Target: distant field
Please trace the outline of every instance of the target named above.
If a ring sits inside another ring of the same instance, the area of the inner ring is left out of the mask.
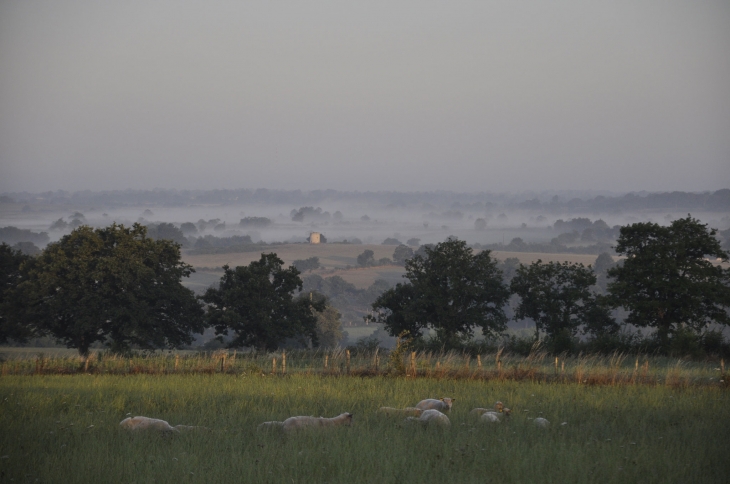
[[[675,389],[669,386],[600,386],[438,379],[320,377],[301,375],[283,377],[237,374],[233,375],[150,375],[2,376],[0,384],[0,482],[119,482],[406,483],[474,483],[493,482],[616,483],[639,482],[676,483],[726,483],[728,468],[726,443],[730,418],[729,392],[719,388]],[[379,406],[410,407],[425,397],[456,397],[449,429],[425,428],[376,413]],[[255,430],[258,423],[297,415],[334,416],[346,411],[354,415],[352,427],[303,431],[291,436]],[[164,419],[173,424],[201,425],[211,429],[164,436],[152,432],[132,434],[119,429],[119,422],[130,414]],[[480,424],[468,414],[472,408],[492,406],[499,399],[514,411],[509,420],[499,424]],[[548,429],[537,428],[532,420],[540,415],[552,422]]]
[[[376,259],[392,257],[395,246],[372,245],[328,244],[313,245],[309,244],[289,244],[270,248],[288,265],[298,259],[304,259],[317,256],[325,269],[311,272],[326,277],[339,276],[360,289],[366,288],[377,279],[384,279],[393,284],[402,281],[403,267],[397,266],[383,266],[364,268],[357,268],[357,256],[367,249],[372,250]],[[199,255],[183,254],[183,260],[193,266],[207,268],[220,267],[226,264],[232,267],[246,265],[260,258],[260,252]],[[492,254],[495,259],[517,258],[523,263],[528,264],[540,259],[544,261],[567,261],[586,265],[595,263],[596,255],[527,253],[515,252],[493,251]],[[221,274],[214,272],[198,271],[185,285],[196,291],[203,290],[213,283],[217,282]],[[351,269],[344,269],[349,265]]]

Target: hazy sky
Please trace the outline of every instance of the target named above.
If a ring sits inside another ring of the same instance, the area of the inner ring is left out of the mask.
[[[7,1],[0,1],[0,191],[153,188],[281,188],[286,189],[511,191],[578,188],[615,190],[711,190],[730,187],[730,1],[713,1],[440,1],[197,1]]]

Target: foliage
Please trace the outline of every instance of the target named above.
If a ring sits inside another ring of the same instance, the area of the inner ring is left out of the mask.
[[[487,225],[487,221],[483,218],[477,218],[474,223],[474,226],[475,230],[482,231],[486,229]]]
[[[730,305],[730,269],[725,269],[703,258],[707,256],[728,261],[728,253],[722,250],[715,236],[716,230],[709,230],[697,220],[689,217],[676,220],[666,228],[654,223],[638,223],[622,227],[616,248],[616,252],[626,257],[622,265],[609,269],[608,276],[615,279],[607,286],[614,303],[630,310],[626,322],[639,327],[655,328],[662,346],[668,346],[670,337],[685,325],[698,333],[711,323],[730,324],[730,317],[727,310]]]
[[[398,239],[394,238],[386,238],[382,243],[382,245],[402,245],[402,244]]]
[[[314,311],[317,320],[316,329],[317,339],[321,347],[328,348],[332,348],[337,347],[342,340],[344,336],[342,329],[341,318],[341,314],[337,309],[327,303],[324,310],[320,312]]]
[[[242,227],[252,227],[263,228],[267,227],[272,224],[271,218],[263,217],[245,217],[240,220],[239,225]]]
[[[607,252],[602,252],[597,258],[594,264],[593,268],[596,275],[596,286],[601,294],[606,294],[608,286],[608,270],[616,266],[617,262],[614,261],[612,256]]]
[[[374,252],[368,249],[364,251],[364,252],[357,256],[357,264],[362,267],[374,266],[376,263],[374,257]]]
[[[598,333],[615,331],[619,328],[609,315],[607,306],[603,300],[596,297],[590,290],[597,280],[590,266],[586,267],[580,264],[550,262],[546,264],[539,260],[528,266],[520,265],[510,285],[511,291],[517,294],[521,300],[514,315],[517,320],[529,318],[536,323],[536,340],[539,336],[539,332],[544,332],[558,346],[562,345],[566,350],[573,346],[570,341],[577,335],[579,327],[584,326],[584,332]]]
[[[418,247],[420,244],[420,240],[422,239],[416,238],[411,238],[407,240],[406,244],[409,246],[414,246]]]
[[[27,309],[27,317],[70,348],[77,348],[80,354],[86,354],[94,342],[105,342],[115,351],[128,351],[133,345],[143,348],[176,347],[193,342],[192,333],[203,332],[203,311],[191,291],[181,285],[181,277],[188,277],[194,269],[181,261],[179,245],[167,240],[152,240],[146,236],[146,227],[136,224],[131,228],[114,224],[106,228],[98,229],[82,226],[55,243],[50,244],[31,266],[26,280],[19,287],[20,294]]]
[[[6,343],[10,340],[17,342],[23,342],[33,335],[34,331],[27,321],[23,321],[23,304],[16,292],[16,288],[24,278],[23,264],[30,261],[30,257],[4,243],[0,243],[0,343]]]
[[[37,245],[42,246],[46,245],[50,239],[46,232],[37,233],[26,229],[22,229],[12,226],[9,226],[0,228],[0,242],[4,242],[11,245],[21,242],[31,242]]]
[[[154,240],[169,240],[174,242],[183,246],[187,244],[187,240],[183,234],[183,232],[171,223],[161,223],[159,224],[151,224],[147,226],[147,236]]]
[[[298,259],[293,261],[292,265],[297,268],[300,272],[311,271],[320,268],[319,258],[315,256],[316,257],[312,257],[305,259]]]
[[[251,262],[248,266],[239,266],[233,269],[225,265],[218,288],[209,288],[201,299],[208,304],[207,320],[210,326],[214,327],[217,335],[228,335],[229,331],[234,332],[229,347],[254,347],[258,349],[274,350],[288,338],[293,338],[306,345],[310,340],[315,347],[318,343],[316,328],[318,320],[311,310],[321,311],[325,309],[324,299],[310,300],[308,295],[294,299],[294,292],[302,289],[302,282],[295,266],[284,270],[282,261],[275,253],[261,254],[260,260]]]
[[[504,330],[507,324],[503,308],[510,294],[502,281],[502,275],[488,250],[475,255],[465,242],[455,239],[449,239],[431,248],[426,247],[426,257],[418,255],[406,262],[404,276],[409,282],[400,284],[384,293],[373,304],[374,314],[373,321],[384,323],[391,336],[407,330],[413,336],[420,335],[424,329],[434,329],[437,339],[443,343],[472,336],[474,328],[481,328],[483,335],[491,335]]]
[[[392,258],[395,263],[399,265],[404,265],[407,260],[413,257],[414,253],[413,249],[405,245],[400,244],[395,250]]]

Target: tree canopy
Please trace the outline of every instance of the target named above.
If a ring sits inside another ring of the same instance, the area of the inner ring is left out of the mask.
[[[217,288],[209,288],[201,299],[208,304],[207,319],[218,335],[227,335],[232,332],[231,347],[254,347],[258,349],[274,350],[286,340],[291,338],[299,340],[303,344],[318,345],[317,318],[312,310],[320,312],[325,309],[324,298],[294,297],[295,291],[302,290],[302,282],[295,266],[284,270],[282,261],[275,253],[261,254],[260,260],[251,262],[248,266],[239,266],[233,269],[224,265],[224,273]]]
[[[591,292],[591,288],[596,282],[596,277],[591,268],[579,264],[551,262],[546,263],[539,260],[528,266],[520,265],[511,281],[510,288],[521,300],[515,312],[515,319],[531,318],[536,324],[536,340],[541,330],[561,349],[569,349],[571,340],[577,333],[582,325],[585,332],[596,332],[615,331],[618,327],[610,316],[608,308],[602,299]]]
[[[204,331],[203,310],[192,292],[181,285],[181,278],[189,276],[194,269],[181,261],[180,245],[168,240],[153,240],[147,237],[145,227],[136,223],[132,228],[114,224],[97,230],[83,225],[56,243],[51,243],[29,268],[27,279],[18,287],[29,317],[40,329],[85,355],[94,342],[103,342],[116,351],[128,351],[133,345],[143,348],[176,347],[193,342],[192,334]]]
[[[660,341],[666,345],[670,336],[684,325],[696,331],[701,331],[711,323],[730,324],[730,317],[727,310],[730,305],[730,269],[724,269],[706,258],[728,260],[728,253],[722,250],[714,229],[709,229],[698,220],[689,215],[685,218],[676,220],[666,227],[653,223],[637,223],[622,227],[615,250],[619,254],[625,256],[622,264],[608,270],[608,275],[614,280],[609,282],[608,289],[615,304],[630,310],[626,322],[636,326],[655,328]]]
[[[396,335],[405,330],[417,337],[423,329],[435,329],[437,339],[445,344],[460,339],[471,337],[475,328],[481,328],[483,335],[493,335],[506,329],[506,317],[502,309],[510,294],[502,279],[502,275],[488,250],[475,255],[465,242],[457,239],[450,239],[435,246],[424,248],[425,256],[418,254],[405,262],[405,277],[409,282],[399,284],[383,293],[373,304],[375,322],[383,323],[391,335]]]
[[[26,322],[22,321],[23,313],[22,302],[16,292],[18,286],[23,279],[24,272],[21,267],[32,258],[4,243],[0,243],[0,343],[5,343],[11,339],[17,342],[24,342],[33,332],[32,327]]]

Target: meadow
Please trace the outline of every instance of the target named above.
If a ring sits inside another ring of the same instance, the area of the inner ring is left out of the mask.
[[[350,377],[342,367],[343,353],[330,353],[328,372],[321,368],[322,353],[305,360],[304,354],[290,353],[286,375],[261,366],[273,355],[227,355],[221,374],[222,352],[215,355],[161,355],[146,358],[155,372],[113,373],[112,366],[135,365],[135,359],[115,359],[98,354],[85,371],[54,375],[38,366],[39,359],[6,357],[0,385],[0,482],[400,482],[727,482],[730,462],[727,456],[727,440],[730,435],[730,398],[716,362],[690,362],[650,359],[645,379],[608,378],[637,373],[635,361],[619,356],[568,360],[564,378],[537,378],[552,373],[554,361],[536,354],[530,360],[503,355],[502,379],[494,361],[479,370],[472,358],[459,360],[459,355],[416,355],[417,375],[373,374],[372,361],[352,356]],[[379,406],[410,407],[422,398],[456,397],[448,429],[426,428],[377,414]],[[297,415],[334,416],[344,412],[355,414],[352,427],[305,431],[292,435],[255,430],[258,423]],[[172,424],[202,425],[211,430],[168,435],[122,432],[118,423],[129,414],[165,419]],[[508,422],[482,426],[468,415],[471,408],[492,406],[499,399],[514,411]],[[539,416],[549,419],[551,427],[540,430],[531,420]],[[80,361],[75,356],[47,357],[46,366],[64,359]],[[533,368],[532,376],[516,369]],[[403,361],[409,372],[408,354]]]

